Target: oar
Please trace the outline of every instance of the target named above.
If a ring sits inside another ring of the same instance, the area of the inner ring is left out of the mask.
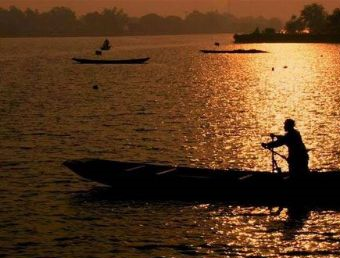
[[[281,169],[278,165],[275,159],[275,156],[273,155],[277,155],[288,162],[288,159],[283,155],[277,152],[272,148],[267,148],[262,145],[264,148],[270,150],[272,154],[272,172],[274,173],[276,169],[277,171],[277,173],[281,173]]]
[[[288,162],[288,159],[283,155],[279,153],[272,149],[267,148],[265,148],[269,150],[274,154],[280,157],[286,161]]]
[[[279,171],[282,169],[278,169],[278,167],[277,163],[275,159],[275,154],[273,150],[273,148],[270,148],[272,155],[272,170],[273,174],[275,171],[275,169]],[[273,143],[274,140],[274,136],[275,138],[274,134],[270,134],[270,136]]]

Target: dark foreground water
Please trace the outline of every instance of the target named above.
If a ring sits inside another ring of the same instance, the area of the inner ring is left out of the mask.
[[[241,46],[229,44],[232,38],[223,34],[194,36],[134,37],[112,38],[113,49],[104,55],[105,58],[129,58],[149,56],[151,60],[146,65],[77,65],[70,60],[75,56],[93,56],[94,49],[102,43],[103,38],[70,38],[0,39],[0,257],[231,257],[301,257],[340,256],[340,213],[336,208],[306,207],[244,207],[221,202],[114,201],[108,189],[82,180],[60,165],[64,160],[87,157],[208,167],[270,170],[270,155],[260,148],[260,143],[268,140],[268,132],[281,133],[284,119],[291,117],[295,119],[310,151],[310,164],[313,169],[339,169],[340,111],[340,45],[324,44],[274,44],[242,45],[241,48],[258,48],[271,53],[254,55],[203,55],[197,50],[213,47],[213,42],[219,41],[222,48],[237,48]],[[99,85],[99,90],[92,89],[93,85]]]

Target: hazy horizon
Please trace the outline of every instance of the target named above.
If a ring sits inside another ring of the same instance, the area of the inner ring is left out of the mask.
[[[117,7],[122,9],[131,16],[141,16],[150,13],[157,13],[161,15],[172,15],[183,16],[187,13],[196,10],[205,12],[210,11],[228,12],[238,17],[249,16],[262,16],[268,18],[277,17],[283,20],[287,20],[294,14],[298,14],[304,5],[316,2],[321,4],[325,7],[327,11],[331,11],[335,8],[340,6],[340,1],[334,0],[322,0],[318,1],[302,0],[214,0],[128,0],[99,0],[95,1],[89,0],[1,0],[0,7],[7,8],[12,5],[22,9],[30,8],[45,11],[56,6],[63,6],[71,8],[79,15],[93,11],[99,11],[105,8]]]

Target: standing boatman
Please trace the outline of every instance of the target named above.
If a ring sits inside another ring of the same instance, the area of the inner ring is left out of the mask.
[[[292,119],[287,119],[284,123],[284,129],[287,133],[284,135],[277,135],[271,134],[271,137],[276,139],[268,143],[261,143],[262,147],[269,149],[279,147],[285,145],[288,147],[288,153],[289,153],[287,161],[289,166],[289,172],[292,177],[297,178],[302,177],[306,175],[310,172],[308,166],[308,161],[309,159],[308,152],[302,140],[302,138],[298,130],[295,129],[295,121]]]

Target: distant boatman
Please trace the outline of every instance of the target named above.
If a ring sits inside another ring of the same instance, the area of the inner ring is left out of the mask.
[[[291,119],[287,119],[284,123],[284,129],[287,133],[284,135],[277,135],[271,134],[271,138],[277,138],[271,142],[267,143],[261,143],[262,147],[270,149],[286,145],[289,153],[287,161],[288,161],[290,175],[295,178],[300,178],[306,175],[310,172],[308,166],[308,161],[309,159],[308,152],[302,140],[302,138],[298,130],[295,129],[295,121]]]

